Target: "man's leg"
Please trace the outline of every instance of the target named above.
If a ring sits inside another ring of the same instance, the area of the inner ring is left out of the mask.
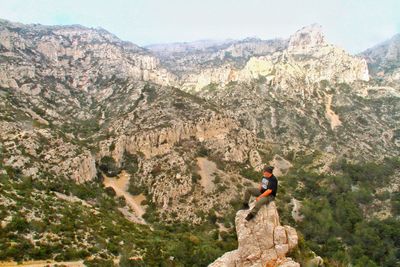
[[[259,189],[255,188],[247,188],[245,194],[243,204],[241,209],[248,209],[249,207],[249,205],[248,204],[251,196],[255,196],[256,197],[260,195],[260,193]]]
[[[252,219],[257,214],[259,210],[263,205],[267,205],[272,201],[274,200],[274,196],[269,195],[269,196],[261,198],[260,200],[256,202],[255,206],[253,208],[249,213],[248,217],[246,217],[246,219],[249,218],[248,220]]]
[[[244,202],[244,203],[248,203],[250,199],[251,195],[252,196],[258,197],[261,194],[259,189],[257,188],[247,188],[245,193]]]

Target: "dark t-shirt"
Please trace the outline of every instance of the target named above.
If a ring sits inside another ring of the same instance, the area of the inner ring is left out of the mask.
[[[266,190],[271,189],[272,191],[272,193],[270,195],[276,196],[278,184],[277,178],[273,175],[269,178],[263,177],[262,182],[261,193],[264,193]]]

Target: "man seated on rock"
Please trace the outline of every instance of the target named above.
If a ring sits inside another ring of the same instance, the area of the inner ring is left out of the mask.
[[[246,220],[249,221],[254,218],[261,207],[268,204],[275,199],[276,194],[277,190],[278,184],[277,178],[273,175],[273,171],[274,167],[270,166],[266,166],[263,170],[263,175],[262,180],[258,188],[247,188],[245,195],[242,209],[248,209],[249,207],[248,203],[251,196],[256,196],[256,203],[255,205],[246,217]]]

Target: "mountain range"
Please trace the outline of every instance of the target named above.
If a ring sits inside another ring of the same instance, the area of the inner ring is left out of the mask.
[[[232,206],[243,194],[244,187],[254,183],[245,173],[256,173],[266,164],[275,165],[278,176],[288,174],[293,166],[318,173],[338,174],[337,165],[344,160],[352,163],[381,162],[386,158],[400,157],[400,39],[398,35],[357,55],[352,55],[327,41],[320,26],[315,24],[302,28],[286,39],[263,40],[256,38],[234,40],[150,45],[143,48],[122,40],[105,30],[75,26],[57,26],[27,25],[0,20],[0,145],[3,175],[12,180],[29,177],[30,182],[47,185],[36,193],[45,199],[48,190],[67,196],[77,195],[62,185],[71,181],[78,187],[93,184],[120,197],[118,189],[128,190],[131,196],[141,196],[147,200],[137,203],[136,210],[130,206],[121,207],[117,216],[141,224],[149,224],[160,219],[167,224],[182,223],[201,225],[212,215],[222,220],[233,212]],[[23,215],[12,209],[1,213],[1,221],[10,222],[17,215],[28,218],[45,216],[40,212],[28,208]],[[124,175],[129,178],[124,188],[105,183],[117,176],[121,182]],[[234,234],[233,220],[217,227]],[[37,247],[45,238],[45,231],[32,241]],[[1,195],[1,204],[15,202],[11,196]],[[88,206],[97,207],[95,199],[88,197]],[[139,209],[153,209],[143,216]],[[393,177],[393,187],[398,188],[398,180]],[[110,257],[112,249],[107,248],[103,252]]]

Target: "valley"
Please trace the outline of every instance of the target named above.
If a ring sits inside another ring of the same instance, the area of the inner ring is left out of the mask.
[[[116,260],[120,266],[173,266],[207,266],[223,255],[235,255],[238,259],[250,254],[234,252],[255,245],[238,239],[237,223],[243,219],[239,210],[246,187],[258,184],[264,165],[275,165],[280,187],[275,209],[267,211],[275,216],[274,227],[281,223],[297,229],[298,244],[292,246],[280,241],[268,241],[269,254],[258,253],[254,263],[281,253],[293,267],[321,258],[326,266],[396,266],[399,262],[399,237],[400,110],[399,41],[397,36],[358,55],[353,55],[326,40],[321,26],[313,24],[300,29],[285,39],[264,40],[256,38],[213,42],[161,44],[143,47],[122,40],[106,30],[79,26],[58,26],[28,25],[0,19],[0,261],[27,264],[32,261],[50,261],[68,265],[74,263],[89,266],[113,266]]]

